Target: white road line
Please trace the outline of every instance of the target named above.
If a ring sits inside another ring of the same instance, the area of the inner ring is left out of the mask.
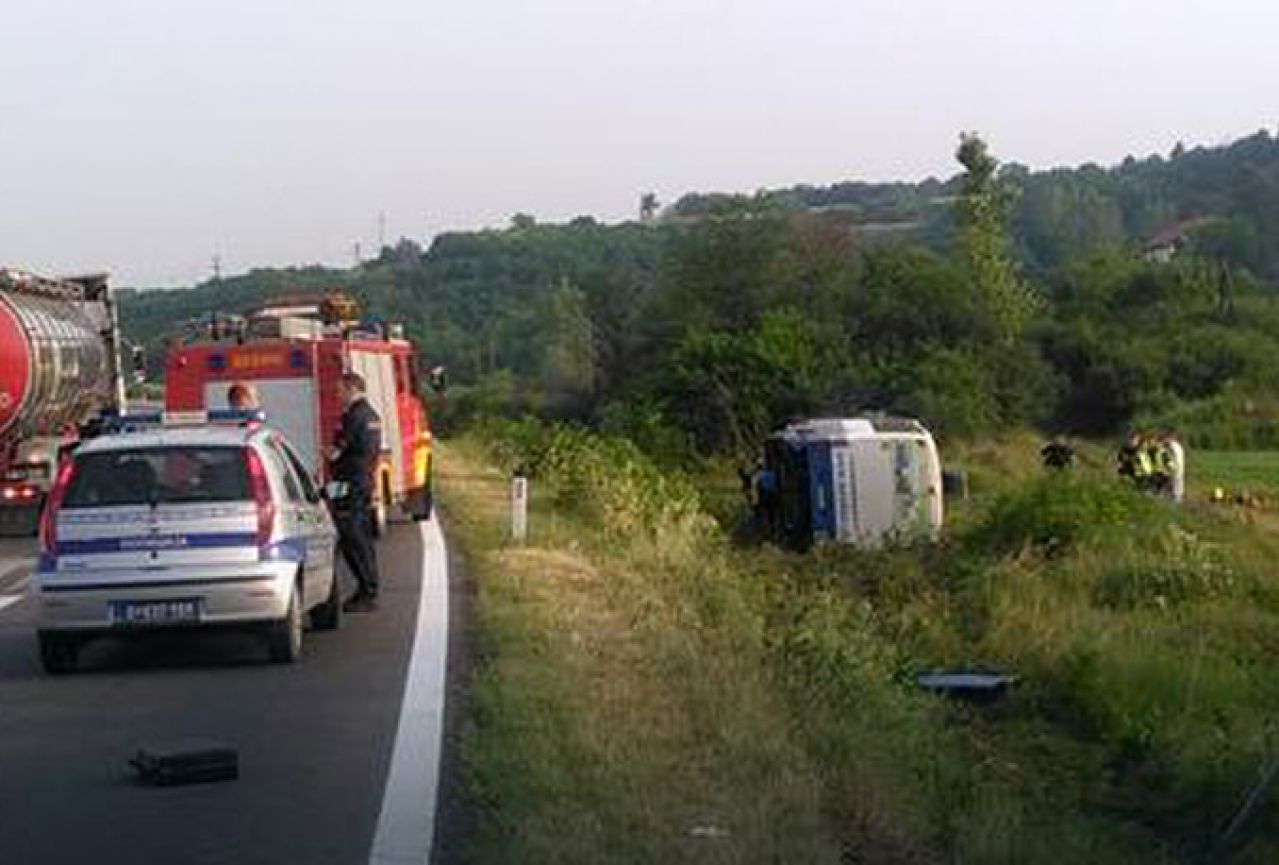
[[[0,591],[20,595],[26,592],[30,582],[30,575],[24,575],[11,583],[0,586]]]
[[[2,611],[6,608],[19,602],[24,599],[25,595],[0,595],[0,611]]]
[[[444,538],[436,518],[420,525],[424,550],[422,579],[416,630],[389,772],[377,827],[369,858],[370,865],[424,865],[429,862],[433,843],[442,741],[448,625],[448,561]]]

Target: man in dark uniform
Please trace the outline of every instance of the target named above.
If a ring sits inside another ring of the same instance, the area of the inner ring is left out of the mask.
[[[345,610],[355,613],[375,610],[378,590],[378,568],[374,543],[371,505],[374,488],[374,470],[381,448],[381,420],[365,397],[365,381],[359,374],[349,372],[343,374],[339,386],[344,408],[332,458],[332,479],[347,484],[346,494],[334,502],[335,519],[339,533],[339,546],[358,585],[358,591],[344,605]]]

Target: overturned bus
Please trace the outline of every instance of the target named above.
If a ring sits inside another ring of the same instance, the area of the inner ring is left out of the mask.
[[[888,544],[937,539],[943,522],[943,495],[940,459],[932,436],[917,420],[887,417],[805,420],[779,429],[765,441],[764,469],[769,475],[774,492],[769,523],[776,540],[803,549],[820,542],[838,542],[873,548]]]

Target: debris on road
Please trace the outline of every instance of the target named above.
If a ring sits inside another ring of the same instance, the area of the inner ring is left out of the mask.
[[[211,740],[184,740],[142,749],[128,762],[137,772],[141,782],[157,786],[166,786],[234,780],[238,778],[238,751],[232,746]]]

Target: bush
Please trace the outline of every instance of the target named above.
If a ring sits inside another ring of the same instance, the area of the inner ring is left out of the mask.
[[[519,421],[490,421],[480,432],[495,459],[509,471],[519,470],[548,484],[557,505],[597,524],[607,535],[625,534],[638,531],[655,534],[676,530],[698,533],[708,530],[713,522],[703,514],[697,489],[683,473],[664,473],[629,439],[603,436],[575,426],[561,424],[547,425],[530,418]]]
[[[1202,540],[1196,535],[1175,525],[1168,525],[1157,537],[1151,550],[1144,550],[1129,546],[1116,564],[1101,575],[1093,589],[1094,602],[1104,606],[1125,609],[1147,606],[1164,609],[1190,601],[1221,597],[1231,592],[1239,580],[1234,568],[1217,547]]]
[[[1106,534],[1142,529],[1151,525],[1158,511],[1157,502],[1125,486],[1069,473],[1043,476],[998,498],[988,513],[965,537],[965,544],[971,551],[998,556],[1032,548],[1048,556],[1059,555],[1080,544]]]

